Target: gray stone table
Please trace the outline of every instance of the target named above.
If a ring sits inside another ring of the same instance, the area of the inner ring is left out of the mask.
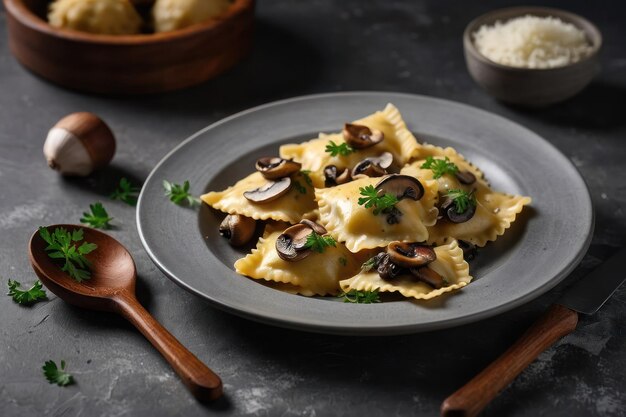
[[[0,273],[3,293],[9,278],[31,284],[35,279],[27,258],[27,239],[38,225],[77,221],[88,204],[104,198],[117,226],[111,233],[128,247],[136,259],[139,275],[138,292],[143,303],[172,333],[224,378],[226,397],[213,405],[201,406],[193,400],[167,364],[138,332],[118,317],[79,310],[54,297],[27,309],[0,295],[0,416],[166,416],[173,415],[344,416],[436,415],[441,401],[498,355],[556,298],[561,287],[520,308],[482,322],[448,330],[408,336],[377,338],[338,337],[296,332],[253,323],[217,310],[170,282],[149,260],[136,233],[134,208],[105,199],[122,174],[141,182],[164,155],[188,135],[225,116],[259,104],[292,96],[329,91],[382,90],[424,94],[460,101],[503,115],[539,133],[561,149],[574,163],[588,182],[596,210],[596,228],[590,251],[567,283],[584,275],[626,242],[626,10],[622,2],[552,1],[550,5],[566,8],[591,18],[604,33],[603,72],[586,91],[570,101],[548,109],[532,111],[516,109],[494,101],[471,81],[463,64],[461,33],[470,19],[488,10],[517,3],[510,1],[403,1],[261,0],[259,5],[255,48],[251,56],[230,72],[195,89],[141,98],[88,96],[58,88],[30,74],[15,61],[7,48],[5,10],[0,8]],[[596,316],[582,318],[578,330],[541,355],[486,411],[484,416],[626,416],[626,330],[626,288],[622,288]],[[85,110],[100,114],[116,132],[119,148],[111,168],[84,180],[65,180],[48,169],[40,152],[47,130],[66,113]],[[65,388],[47,384],[40,369],[47,359],[65,359],[78,384]]]

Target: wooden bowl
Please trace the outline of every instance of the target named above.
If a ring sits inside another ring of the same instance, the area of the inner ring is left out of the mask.
[[[45,17],[49,0],[3,0],[7,13],[10,50],[24,66],[42,77],[67,88],[93,93],[124,94],[156,93],[184,88],[200,83],[216,76],[232,66],[248,53],[252,44],[254,9],[254,0],[236,0],[222,16],[181,30],[162,33],[118,36],[94,34],[56,28],[48,24]]]
[[[602,37],[599,31],[592,23],[580,16],[562,10],[539,7],[513,7],[493,11],[476,18],[466,27],[463,39],[465,56],[467,67],[473,79],[491,95],[505,102],[534,107],[541,107],[562,101],[573,96],[582,90],[592,79],[599,70],[598,57],[602,42]],[[498,20],[503,22],[527,14],[541,17],[552,16],[574,25],[585,33],[593,51],[580,61],[561,67],[546,69],[519,68],[499,64],[487,58],[478,51],[473,40],[473,34],[483,25],[492,25]]]

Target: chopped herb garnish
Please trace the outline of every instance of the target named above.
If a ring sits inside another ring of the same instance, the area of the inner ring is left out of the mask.
[[[343,266],[347,266],[347,262],[348,262],[347,258],[343,256],[342,255],[339,259],[339,263]]]
[[[445,156],[445,159],[436,159],[431,156],[427,156],[426,161],[420,167],[424,169],[429,169],[433,172],[435,180],[439,178],[445,174],[450,174],[454,175],[460,170],[454,163],[450,162],[449,158]]]
[[[315,232],[311,232],[307,237],[305,248],[309,248],[320,253],[323,253],[327,247],[336,247],[336,242],[333,237],[329,236],[321,236]]]
[[[374,208],[374,214],[377,215],[381,213],[390,211],[399,201],[394,195],[390,194],[379,195],[379,191],[372,185],[367,185],[369,186],[359,188],[360,194],[364,197],[358,198],[358,204],[362,205],[366,208]]]
[[[66,372],[65,371],[65,362],[66,361],[62,360],[60,369],[58,368],[56,363],[52,360],[50,360],[45,362],[44,366],[42,367],[44,375],[50,384],[56,384],[59,386],[66,386],[74,383],[73,376]]]
[[[90,225],[91,227],[105,229],[109,229],[111,226],[109,222],[113,219],[108,214],[102,203],[98,202],[89,206],[92,213],[86,212],[83,213],[83,216],[80,220],[81,223]]]
[[[460,214],[465,212],[469,206],[476,206],[476,199],[473,191],[469,192],[459,189],[452,189],[447,192],[446,197],[450,198],[454,202],[455,206],[455,211]]]
[[[331,156],[338,156],[336,155],[347,156],[355,150],[346,143],[336,144],[334,141],[330,140],[326,146],[325,151],[326,152],[331,154]]]
[[[200,200],[189,193],[190,185],[189,181],[187,180],[181,185],[177,184],[164,180],[163,182],[163,186],[165,190],[165,195],[174,203],[178,205],[186,204],[192,207],[200,204]]]
[[[98,247],[93,243],[84,242],[79,246],[75,245],[79,242],[83,240],[83,229],[76,229],[70,232],[64,228],[56,228],[52,234],[44,227],[40,227],[39,230],[40,235],[48,245],[45,249],[48,253],[49,257],[55,259],[61,259],[65,262],[61,269],[78,282],[89,279],[91,276],[89,269],[91,262],[84,256],[90,253]]]
[[[377,257],[375,256],[373,257],[372,257],[366,261],[361,265],[361,271],[364,272],[368,272],[374,268],[376,267],[377,259]]]
[[[378,289],[371,291],[366,291],[350,290],[348,293],[344,292],[339,295],[340,298],[343,298],[345,303],[360,303],[364,304],[377,303],[381,302]]]
[[[310,177],[311,171],[309,170],[301,170],[300,173],[303,177],[306,184],[312,188],[313,188],[313,183],[311,178]]]
[[[120,181],[118,186],[110,196],[110,198],[114,200],[118,200],[122,201],[131,206],[136,206],[138,196],[140,191],[140,187],[137,187],[131,184],[129,180],[124,177]]]
[[[9,279],[8,284],[9,291],[7,295],[11,296],[14,302],[24,305],[30,305],[35,303],[39,301],[47,299],[47,294],[42,288],[42,284],[38,279],[30,289],[26,290],[20,290],[21,283],[17,281]]]
[[[292,184],[297,191],[302,194],[306,194],[307,190],[299,181],[293,179]]]

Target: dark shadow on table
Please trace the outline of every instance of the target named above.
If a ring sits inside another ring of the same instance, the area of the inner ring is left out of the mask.
[[[107,199],[118,186],[121,179],[125,178],[130,181],[132,185],[140,188],[142,186],[144,179],[127,168],[113,163],[85,177],[63,177],[63,183],[69,186],[75,187],[84,192],[95,194],[103,198]]]

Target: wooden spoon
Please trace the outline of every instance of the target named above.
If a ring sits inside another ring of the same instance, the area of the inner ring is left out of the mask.
[[[31,238],[29,245],[29,254],[31,263],[37,275],[45,286],[66,302],[84,308],[118,313],[130,321],[157,349],[170,364],[196,398],[201,401],[213,401],[222,395],[222,382],[218,376],[187,349],[146,311],[136,298],[135,294],[136,272],[134,261],[125,247],[116,240],[105,233],[83,226],[61,224],[47,227],[51,232],[58,228],[64,228],[70,231],[81,228],[84,230],[84,241],[97,244],[98,248],[86,256],[92,262],[91,271],[92,275],[90,279],[79,283],[62,270],[58,261],[49,257],[45,250],[47,244],[36,231]]]

